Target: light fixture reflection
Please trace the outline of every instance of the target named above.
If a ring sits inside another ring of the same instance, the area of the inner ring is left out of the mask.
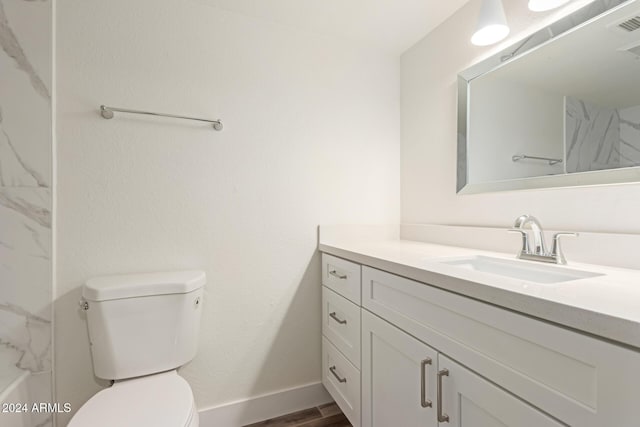
[[[484,46],[496,43],[504,39],[509,34],[510,30],[507,24],[505,13],[501,0],[483,0],[477,24],[476,30],[471,39],[472,44],[479,46]]]

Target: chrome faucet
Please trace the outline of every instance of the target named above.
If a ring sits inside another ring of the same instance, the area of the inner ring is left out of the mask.
[[[551,252],[547,252],[542,227],[539,221],[531,215],[522,215],[516,219],[513,228],[508,231],[513,232],[519,232],[522,236],[522,247],[516,258],[559,264],[566,264],[567,262],[561,247],[560,239],[567,236],[574,237],[578,237],[578,233],[564,232],[554,234],[553,240],[553,244]],[[528,231],[530,228],[533,239],[533,247],[531,247],[530,235]]]
[[[514,224],[514,230],[521,232],[530,226],[534,244],[532,250],[528,237],[523,237],[524,241],[528,245],[525,252],[531,254],[542,255],[546,253],[546,249],[544,240],[544,236],[542,232],[542,227],[539,221],[534,217],[530,215],[522,215],[517,218]],[[527,236],[526,231],[522,236]]]

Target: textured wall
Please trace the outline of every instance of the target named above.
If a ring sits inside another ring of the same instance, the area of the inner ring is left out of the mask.
[[[399,219],[399,60],[343,41],[253,19],[189,1],[68,0],[57,5],[58,141],[58,294],[56,316],[56,385],[59,401],[71,401],[75,409],[105,384],[93,378],[85,321],[76,307],[83,281],[95,275],[188,268],[203,268],[208,275],[199,354],[194,362],[180,371],[191,384],[199,409],[320,380],[320,260],[315,248],[318,223],[397,223]],[[100,118],[96,108],[101,104],[223,119],[225,128],[222,133],[197,123],[120,115],[109,121]],[[63,426],[69,416],[60,417]]]
[[[640,184],[595,187],[521,191],[471,195],[456,195],[456,77],[458,73],[491,52],[471,45],[469,40],[475,25],[480,2],[473,0],[409,50],[402,57],[402,128],[401,163],[402,221],[408,223],[463,224],[508,227],[519,214],[530,213],[538,217],[546,228],[640,233],[640,224],[637,214],[640,210]],[[502,46],[495,47],[491,51],[497,51],[554,17],[566,12],[562,9],[553,14],[537,14],[527,11],[525,2],[504,2],[513,31],[513,37]],[[567,6],[573,8],[589,2],[577,1]]]
[[[51,203],[52,188],[51,165],[52,161],[51,114],[51,27],[52,7],[50,1],[33,2],[0,0],[0,393],[26,371],[30,373],[21,389],[27,392],[32,402],[51,401],[51,298],[52,291],[51,268]],[[27,415],[23,421],[28,424],[48,425],[51,417],[47,414]],[[0,414],[0,424],[17,422],[16,418],[6,414]]]

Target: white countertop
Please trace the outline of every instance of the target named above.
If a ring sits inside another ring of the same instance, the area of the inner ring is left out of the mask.
[[[385,235],[378,239],[337,233],[325,233],[331,236],[324,238],[321,230],[319,250],[349,260],[425,283],[466,296],[634,347],[640,349],[640,271],[589,264],[570,262],[567,268],[583,270],[604,274],[601,276],[551,284],[541,284],[462,268],[441,263],[437,259],[475,255],[483,255],[514,260],[514,254],[405,240]]]

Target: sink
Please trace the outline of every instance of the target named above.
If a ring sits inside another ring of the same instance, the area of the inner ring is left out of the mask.
[[[511,260],[486,256],[469,256],[471,257],[458,258],[438,261],[444,264],[454,266],[462,269],[492,274],[500,276],[543,284],[550,284],[566,282],[581,279],[601,276],[604,274],[552,265],[536,264],[530,261]]]

